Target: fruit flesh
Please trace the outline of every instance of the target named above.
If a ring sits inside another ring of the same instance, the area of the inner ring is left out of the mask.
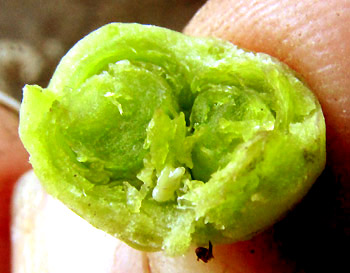
[[[193,38],[161,28],[131,24],[110,24],[94,32],[82,40],[62,59],[47,89],[26,85],[21,113],[21,137],[30,154],[34,170],[48,191],[89,222],[141,250],[165,250],[170,256],[185,253],[191,243],[204,243],[209,240],[215,243],[227,243],[247,238],[271,225],[303,197],[325,165],[325,129],[321,108],[313,95],[289,68],[266,55],[246,52],[226,42],[214,39]]]

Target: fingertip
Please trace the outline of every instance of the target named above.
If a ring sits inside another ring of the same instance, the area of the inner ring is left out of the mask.
[[[297,1],[289,0],[285,1],[271,0],[260,1],[252,0],[245,1],[241,0],[211,0],[196,14],[185,29],[185,33],[197,36],[212,36],[228,40],[242,47],[253,51],[264,52],[276,57],[297,71],[304,79],[317,96],[322,106],[326,120],[327,128],[327,146],[329,163],[338,175],[343,175],[342,181],[350,180],[350,43],[350,2],[346,0],[328,1]]]
[[[18,117],[14,112],[5,107],[0,104],[0,196],[1,200],[0,205],[0,272],[10,272],[10,224],[10,207],[13,188],[15,182],[20,175],[30,168],[28,161],[28,156],[18,137]]]

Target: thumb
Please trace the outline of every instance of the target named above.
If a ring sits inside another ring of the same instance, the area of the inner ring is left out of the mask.
[[[264,52],[276,57],[297,71],[305,80],[317,96],[322,106],[326,120],[327,130],[327,143],[328,161],[338,177],[341,176],[344,183],[350,179],[350,45],[350,0],[319,1],[269,0],[260,1],[256,0],[211,0],[197,13],[185,29],[185,33],[197,36],[213,36],[228,40],[241,47],[255,51]]]

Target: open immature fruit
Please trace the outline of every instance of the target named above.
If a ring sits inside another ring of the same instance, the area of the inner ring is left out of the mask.
[[[320,106],[312,93],[289,68],[265,54],[246,52],[225,41],[190,37],[163,28],[133,24],[109,24],[90,34],[75,45],[61,61],[48,87],[25,86],[21,112],[20,135],[31,156],[31,162],[37,175],[48,192],[62,201],[75,212],[95,226],[115,236],[136,248],[149,251],[164,250],[171,256],[185,253],[190,244],[207,245],[209,240],[213,243],[228,243],[247,238],[271,225],[301,199],[321,172],[325,163],[325,124]]]

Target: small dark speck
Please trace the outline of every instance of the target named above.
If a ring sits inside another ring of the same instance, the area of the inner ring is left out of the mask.
[[[254,248],[253,250],[252,248],[250,251],[251,254],[254,254],[255,252]]]
[[[77,177],[77,174],[74,174],[74,177]]]
[[[89,208],[91,205],[91,203],[88,203]]]
[[[210,259],[214,258],[212,249],[212,245],[210,241],[209,242],[209,248],[201,247],[196,248],[195,252],[197,256],[197,261],[201,260],[205,263],[207,263]]]
[[[340,15],[341,14],[337,12],[336,14],[339,18]]]

